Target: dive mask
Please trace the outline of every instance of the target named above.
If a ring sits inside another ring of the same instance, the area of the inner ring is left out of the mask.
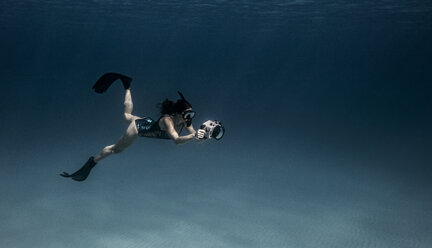
[[[188,120],[193,119],[196,113],[195,111],[189,110],[188,111],[184,111],[182,114],[183,118],[186,120]]]

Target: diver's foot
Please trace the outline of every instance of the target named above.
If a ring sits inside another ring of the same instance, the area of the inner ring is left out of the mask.
[[[90,157],[89,159],[79,170],[72,174],[70,174],[66,172],[64,172],[61,174],[60,175],[64,177],[71,177],[73,180],[78,181],[84,181],[88,176],[91,170],[96,164],[95,160],[94,162],[94,157]]]
[[[130,89],[130,85],[131,85],[132,78],[126,76],[122,78],[121,79],[121,80],[125,90]]]

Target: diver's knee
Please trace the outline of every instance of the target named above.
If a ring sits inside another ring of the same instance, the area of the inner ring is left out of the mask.
[[[135,120],[133,119],[136,119],[134,115],[128,113],[124,113],[124,117],[125,121],[129,123],[133,121]]]
[[[111,153],[113,153],[114,145],[109,145],[111,146],[107,146],[103,149],[103,153],[113,154]]]

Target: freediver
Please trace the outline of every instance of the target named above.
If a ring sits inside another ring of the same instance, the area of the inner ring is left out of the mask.
[[[192,120],[195,115],[195,111],[193,111],[192,106],[185,98],[182,93],[177,91],[181,98],[174,102],[170,100],[166,99],[158,105],[161,115],[157,121],[147,117],[142,118],[132,114],[133,106],[130,87],[132,78],[118,73],[106,73],[97,81],[93,87],[96,93],[104,93],[111,85],[115,81],[120,79],[125,89],[124,112],[124,120],[128,123],[128,127],[124,135],[114,144],[107,146],[95,157],[91,156],[88,160],[79,170],[72,174],[65,172],[59,175],[66,177],[70,177],[76,181],[84,181],[88,176],[90,172],[98,162],[112,154],[120,153],[132,144],[138,136],[142,137],[164,139],[169,139],[173,140],[175,144],[181,144],[193,140],[200,142],[204,141],[205,130],[200,129],[196,132],[192,125]],[[180,136],[183,127],[190,133],[188,135]]]

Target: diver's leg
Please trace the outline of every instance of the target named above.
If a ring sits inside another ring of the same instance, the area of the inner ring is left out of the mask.
[[[61,176],[66,177],[70,177],[74,180],[79,181],[84,181],[88,176],[93,167],[102,159],[112,154],[121,152],[126,148],[131,145],[138,135],[138,132],[135,125],[135,122],[131,122],[125,134],[119,139],[117,143],[106,147],[100,152],[100,154],[95,157],[90,157],[89,159],[79,170],[72,174],[65,172],[62,173]]]
[[[131,93],[130,89],[126,89],[125,95],[124,106],[124,118],[127,123],[129,123],[133,122],[137,119],[140,118],[131,114],[133,109],[133,104],[132,100]]]
[[[95,157],[94,162],[98,162],[103,159],[112,154],[118,153],[122,151],[132,144],[134,141],[138,136],[138,131],[137,129],[134,121],[132,121],[129,126],[126,132],[115,144],[107,146]]]

